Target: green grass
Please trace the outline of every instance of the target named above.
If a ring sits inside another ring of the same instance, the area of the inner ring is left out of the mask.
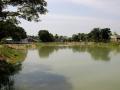
[[[24,60],[26,55],[26,51],[24,50],[20,50],[12,49],[8,47],[4,46],[3,45],[0,49],[0,57],[2,57],[6,60],[11,63],[15,63],[20,62]]]
[[[53,42],[49,43],[36,43],[37,48],[38,47],[47,46],[66,46],[64,45],[69,46],[84,46],[87,47],[85,46],[90,47],[120,47],[120,43],[116,42],[111,42],[107,43],[99,42],[98,43],[94,42]]]

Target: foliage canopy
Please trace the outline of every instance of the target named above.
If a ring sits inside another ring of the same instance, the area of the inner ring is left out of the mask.
[[[38,34],[39,35],[39,39],[43,42],[50,42],[54,41],[54,39],[53,35],[46,30],[40,30]]]
[[[47,7],[47,2],[44,0],[0,0],[0,21],[6,20],[10,20],[16,22],[16,20],[17,22],[16,17],[22,18],[29,21],[35,20],[33,21],[39,21],[39,18],[40,14],[45,14],[47,12],[46,5]],[[12,11],[7,8],[12,6],[13,7],[15,7],[15,10],[12,10]]]
[[[3,38],[12,37],[13,40],[16,41],[21,41],[19,40],[23,39],[27,37],[25,30],[21,27],[14,25],[14,24],[7,21],[8,22],[4,22],[0,21],[0,42]]]

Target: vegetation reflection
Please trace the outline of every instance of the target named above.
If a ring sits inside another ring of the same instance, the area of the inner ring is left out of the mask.
[[[22,64],[21,64],[24,59],[25,59],[26,55],[26,51],[21,50],[17,50],[6,47],[0,47],[0,90],[14,90],[14,75],[18,73],[21,69]]]
[[[64,47],[54,46],[42,46],[44,47],[39,47],[39,56],[42,58],[47,58],[53,53],[56,51],[58,51],[58,50],[63,48],[66,49]]]
[[[39,54],[40,58],[47,58],[53,53],[56,51],[56,52],[61,49],[67,49],[67,47],[65,46],[43,46],[38,48],[39,50]]]
[[[93,60],[97,60],[108,61],[111,59],[110,54],[112,52],[114,52],[116,54],[120,52],[120,48],[118,47],[100,47],[94,46],[96,47],[82,46],[60,46],[62,47],[56,46],[43,46],[45,47],[40,47],[39,50],[39,54],[41,58],[48,58],[50,55],[51,54],[56,51],[60,50],[61,49],[72,49],[72,50],[75,54],[77,52],[82,53],[86,52],[90,54],[93,59]]]
[[[114,51],[115,53],[119,53],[120,52],[120,48],[118,47],[83,47],[85,46],[81,47],[77,46],[75,47],[71,47],[73,50],[73,52],[86,52],[90,54],[93,59],[93,60],[97,60],[108,61],[111,59],[110,54],[110,53]]]
[[[21,69],[21,63],[16,64],[12,64],[5,61],[0,61],[0,90],[14,90],[14,74],[18,73]]]
[[[97,48],[90,47],[92,48],[88,48],[87,50],[90,54],[94,60],[98,60],[109,61],[110,60],[110,56],[109,55],[111,51],[111,49],[109,48],[107,48],[95,47]]]

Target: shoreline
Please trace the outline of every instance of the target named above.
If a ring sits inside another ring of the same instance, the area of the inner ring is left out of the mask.
[[[97,42],[99,43],[93,42],[49,42],[51,43],[48,42],[46,43],[39,43],[35,44],[39,47],[40,46],[81,46],[79,47],[83,46],[94,47],[98,46],[96,47],[114,47],[115,46],[120,47],[120,43],[116,42],[118,43],[108,42],[110,43],[105,43]]]
[[[40,47],[47,46],[51,46],[66,47],[73,46],[88,47],[120,47],[120,43],[118,42],[113,42],[105,43],[101,42],[103,43],[99,42],[98,43],[94,42],[48,42],[44,43],[40,42],[41,43],[37,43],[25,44],[0,44],[0,48],[4,47],[4,46],[8,47],[12,49],[24,50],[28,48],[30,48],[34,49]]]

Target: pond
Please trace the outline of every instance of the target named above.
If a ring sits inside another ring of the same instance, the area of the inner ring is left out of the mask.
[[[119,71],[120,65],[120,48],[116,48],[98,47],[86,47],[70,46],[72,47],[64,46],[59,46],[61,47],[53,46],[44,46],[46,47],[41,47],[37,49],[30,49],[22,51],[15,51],[22,56],[21,57],[22,58],[17,58],[13,64],[13,61],[9,62],[5,61],[0,61],[0,90],[120,90],[120,69]],[[11,55],[17,57],[18,56],[17,54],[15,55]],[[3,53],[2,51],[1,54]]]

